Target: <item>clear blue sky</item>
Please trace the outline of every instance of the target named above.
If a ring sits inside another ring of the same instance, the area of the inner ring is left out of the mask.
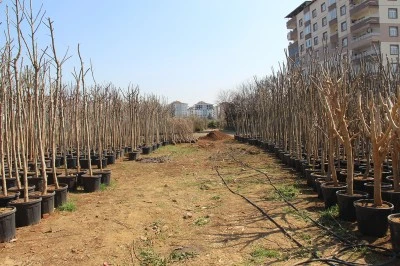
[[[54,23],[58,52],[63,53],[69,46],[72,57],[65,66],[66,76],[68,77],[73,65],[79,66],[75,47],[80,43],[83,56],[88,65],[90,58],[93,63],[97,82],[110,81],[120,88],[127,87],[129,83],[138,84],[143,92],[166,96],[169,101],[180,100],[191,105],[201,100],[212,103],[216,103],[219,91],[233,89],[255,76],[264,76],[271,73],[271,67],[278,68],[278,63],[284,61],[284,49],[288,46],[285,16],[304,1],[240,0],[116,0],[112,1],[98,0],[33,0],[36,8],[42,3],[47,17],[51,17]],[[41,44],[48,40],[47,32],[39,37]],[[10,4],[9,0],[4,0],[3,4]]]

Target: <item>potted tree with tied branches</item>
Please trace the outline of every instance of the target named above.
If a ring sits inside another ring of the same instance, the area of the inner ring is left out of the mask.
[[[371,91],[364,98],[364,103],[361,92],[358,93],[358,107],[361,123],[366,136],[370,138],[372,150],[372,156],[374,167],[373,200],[362,199],[354,202],[356,210],[357,222],[359,231],[364,234],[367,235],[379,237],[385,235],[388,228],[387,216],[392,213],[394,208],[393,204],[382,200],[382,170],[383,162],[388,152],[390,143],[392,127],[389,123],[388,115],[387,117],[382,114],[383,108],[383,104],[376,100],[380,95]]]

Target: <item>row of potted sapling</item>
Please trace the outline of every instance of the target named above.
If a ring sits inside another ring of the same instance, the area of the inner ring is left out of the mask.
[[[358,228],[361,233],[380,237],[387,233],[389,215],[394,211],[399,212],[400,174],[399,158],[400,146],[400,71],[394,71],[390,62],[384,63],[383,57],[378,53],[356,62],[341,56],[341,50],[334,54],[319,54],[319,60],[313,52],[300,62],[289,61],[278,72],[264,78],[242,86],[238,91],[226,93],[224,113],[228,123],[235,127],[237,139],[255,143],[261,142],[264,147],[275,152],[286,163],[303,169],[309,184],[314,186],[328,207],[338,203],[341,218],[348,220],[357,219]],[[390,217],[390,224],[394,226],[396,215]],[[324,63],[318,63],[322,55]]]
[[[380,237],[385,236],[389,225],[392,236],[392,244],[395,251],[400,251],[400,190],[393,189],[395,183],[393,176],[393,169],[391,165],[392,161],[388,160],[382,166],[384,170],[382,175],[381,192],[381,196],[383,200],[383,208],[373,208],[368,204],[375,195],[374,190],[374,166],[372,163],[367,166],[366,161],[359,161],[354,163],[354,177],[353,182],[354,190],[351,196],[347,193],[347,186],[346,182],[347,174],[347,161],[343,160],[334,160],[335,169],[338,180],[337,185],[333,186],[334,182],[328,173],[330,169],[327,162],[323,164],[321,159],[314,160],[315,164],[308,164],[306,159],[300,160],[292,157],[277,145],[271,144],[251,137],[235,136],[236,140],[260,147],[271,153],[273,153],[284,163],[299,172],[306,181],[308,186],[312,187],[317,194],[318,198],[324,201],[325,208],[329,208],[333,206],[338,205],[340,219],[350,222],[357,222],[358,228],[361,233],[368,236]],[[320,170],[324,168],[323,172]]]
[[[73,189],[76,184],[83,184],[85,191],[98,190],[100,178],[96,175],[100,173],[105,183],[109,181],[109,172],[102,169],[109,163],[113,163],[117,156],[121,157],[126,148],[115,150],[110,154],[106,147],[132,147],[128,154],[130,159],[136,159],[139,152],[139,144],[144,143],[143,152],[150,152],[150,147],[154,150],[153,140],[157,146],[164,141],[186,141],[193,138],[192,129],[194,124],[187,120],[172,117],[171,107],[164,98],[153,95],[140,95],[138,87],[118,88],[111,83],[97,84],[92,64],[87,68],[81,55],[79,43],[76,51],[79,67],[72,71],[73,81],[63,82],[63,67],[66,61],[74,58],[67,53],[60,57],[55,46],[54,27],[50,18],[45,19],[43,8],[35,13],[31,2],[27,5],[19,0],[11,0],[11,11],[2,16],[6,22],[0,24],[5,27],[5,39],[0,50],[0,154],[0,174],[2,178],[0,199],[20,196],[11,203],[14,207],[0,209],[0,218],[27,208],[41,208],[46,202],[50,203],[53,193],[56,207],[64,202],[67,189]],[[12,193],[6,185],[14,181],[17,188]],[[9,241],[9,236],[0,231],[0,241]],[[12,218],[3,220],[2,225],[13,224]],[[24,217],[25,222],[29,219],[36,221],[41,216]],[[30,195],[34,189],[30,184],[35,183],[38,192]],[[39,46],[38,39],[49,38],[48,42],[42,40]],[[87,74],[92,74],[89,87]],[[50,211],[46,204],[41,211]],[[16,218],[18,225],[22,225],[20,218]],[[81,171],[82,167],[87,168],[85,172]],[[97,164],[97,170],[91,167]],[[90,153],[95,148],[96,154]]]
[[[89,169],[89,165],[83,165],[81,160],[80,165],[74,164],[72,168],[57,168],[55,176],[51,171],[42,177],[41,173],[40,164],[32,164],[27,175],[28,184],[25,184],[23,180],[24,173],[20,172],[18,178],[6,178],[6,185],[4,188],[3,194],[0,198],[0,208],[11,207],[11,211],[2,213],[0,217],[1,230],[0,231],[1,242],[9,241],[14,238],[16,232],[15,228],[25,226],[37,224],[44,215],[53,213],[54,209],[64,204],[67,200],[67,192],[75,191],[81,186],[85,192],[95,192],[100,190],[100,184],[110,185],[111,177],[111,171],[103,169],[108,164],[115,164],[115,158],[124,158],[124,152],[103,154],[107,159],[104,164],[99,164],[97,169],[90,174],[85,169]],[[98,157],[92,153],[91,160],[97,164]],[[21,200],[25,198],[25,187],[27,187],[29,201]],[[43,192],[44,186],[44,181],[48,184],[46,193]],[[57,167],[63,167],[63,160],[61,159]],[[120,150],[125,151],[132,150],[129,146]],[[5,197],[4,191],[8,192]]]

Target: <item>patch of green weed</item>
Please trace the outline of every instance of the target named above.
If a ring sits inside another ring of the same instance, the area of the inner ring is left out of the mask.
[[[266,258],[273,258],[278,259],[281,257],[281,253],[279,251],[268,249],[262,248],[264,247],[257,247],[257,248],[253,250],[250,254],[251,258],[250,261],[254,263],[259,263],[263,262]]]
[[[209,223],[209,219],[205,217],[201,217],[197,219],[197,220],[193,223],[198,226],[203,226]]]
[[[73,212],[76,211],[77,208],[75,202],[71,201],[68,201],[62,205],[57,208],[61,211]]]
[[[147,266],[151,265],[152,266],[166,266],[167,264],[167,260],[158,254],[152,249],[145,249],[140,252],[140,256],[141,260],[140,265]]]
[[[283,186],[277,187],[277,191],[275,191],[275,198],[278,199],[284,199],[290,201],[296,198],[300,193],[299,189],[296,186],[292,185],[285,185]]]
[[[218,195],[214,195],[216,196],[211,197],[211,200],[220,201],[221,199],[222,198]]]
[[[174,250],[170,255],[170,261],[174,262],[183,261],[193,258],[197,255],[196,253],[192,252],[183,251],[179,250]]]

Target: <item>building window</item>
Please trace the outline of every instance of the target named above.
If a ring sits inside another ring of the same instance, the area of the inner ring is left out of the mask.
[[[347,47],[348,43],[348,41],[347,37],[346,37],[342,39],[342,47]]]
[[[300,52],[303,52],[304,50],[304,44],[301,44],[300,47]]]
[[[392,37],[397,37],[398,35],[398,27],[396,26],[390,26],[389,29],[389,36]]]
[[[318,25],[319,24],[315,23],[313,25],[313,30],[314,32],[318,30]]]
[[[304,21],[307,21],[311,19],[310,16],[310,12],[306,12],[304,15]]]
[[[390,45],[390,54],[393,55],[399,55],[399,45]]]
[[[327,41],[328,37],[328,33],[326,32],[324,32],[322,36],[323,41]]]
[[[340,15],[342,16],[346,15],[346,6],[344,5],[340,7]]]
[[[397,8],[389,8],[388,11],[388,18],[391,19],[397,19],[398,17]]]
[[[304,38],[304,34],[302,30],[300,33],[300,39],[303,39]]]
[[[326,9],[326,3],[325,2],[321,4],[321,12],[324,12]]]
[[[316,37],[314,37],[314,45],[318,45],[318,36]]]
[[[311,33],[311,25],[307,25],[304,30],[305,34],[306,35],[310,33]]]
[[[312,12],[312,18],[318,17],[317,16],[317,12],[315,8]]]
[[[311,38],[309,39],[307,39],[305,44],[306,46],[306,48],[310,48],[312,45],[312,43]]]
[[[325,27],[327,24],[327,19],[328,18],[324,17],[322,19],[322,27]]]
[[[336,8],[335,8],[330,11],[329,12],[329,20],[332,20],[337,18]]]
[[[342,32],[347,30],[347,22],[345,21],[341,23],[341,30]]]
[[[302,27],[303,25],[303,19],[299,19],[299,26]]]

